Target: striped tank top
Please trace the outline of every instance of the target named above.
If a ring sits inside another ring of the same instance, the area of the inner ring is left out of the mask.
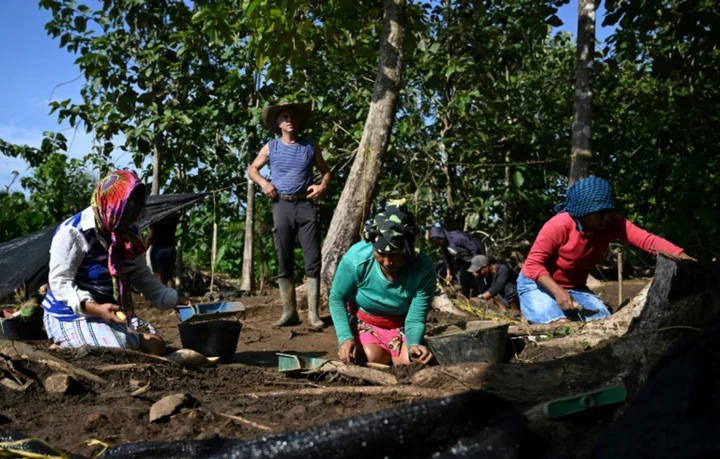
[[[271,172],[271,181],[278,193],[290,195],[305,192],[313,182],[313,171],[315,150],[313,141],[309,139],[299,139],[296,144],[288,145],[284,143],[279,138],[269,141],[269,160]]]
[[[108,251],[98,238],[96,229],[82,229],[81,222],[82,211],[59,225],[56,234],[60,227],[71,226],[83,233],[90,247],[89,251],[85,255],[84,259],[75,276],[75,283],[79,289],[89,292],[92,296],[94,301],[101,303],[111,302],[116,303],[113,294],[112,280],[108,268]],[[67,304],[57,299],[50,288],[42,304],[47,313],[62,321],[73,321],[79,318]],[[126,273],[131,284],[136,264],[134,260],[129,260],[124,262]],[[131,230],[136,234],[140,234],[137,225],[132,225]]]

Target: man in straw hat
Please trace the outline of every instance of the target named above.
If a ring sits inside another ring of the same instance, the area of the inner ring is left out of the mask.
[[[283,315],[275,326],[296,325],[299,321],[296,305],[294,278],[294,251],[297,236],[303,250],[308,300],[308,317],[310,327],[319,329],[324,325],[318,314],[320,284],[321,254],[320,237],[317,223],[318,211],[316,203],[326,192],[331,176],[330,170],[323,158],[320,150],[311,139],[300,138],[299,134],[308,126],[311,112],[310,104],[295,103],[270,106],[263,109],[263,121],[269,131],[280,134],[280,138],[272,140],[265,145],[249,168],[249,177],[262,188],[264,194],[273,200],[274,239],[278,255],[278,280],[283,306]],[[271,181],[263,178],[258,170],[270,163]],[[313,166],[318,169],[322,177],[320,184],[314,184]]]

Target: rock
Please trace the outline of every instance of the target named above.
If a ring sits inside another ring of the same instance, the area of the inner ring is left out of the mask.
[[[457,308],[449,297],[444,293],[433,298],[432,307],[433,308],[442,312],[457,316],[464,317],[470,316],[466,313]]]
[[[330,405],[333,405],[338,403],[338,399],[336,398],[331,398],[333,397],[326,399],[326,403]]]
[[[593,290],[601,287],[605,285],[604,283],[598,280],[592,276],[588,274],[586,285],[589,289]]]
[[[81,391],[82,387],[76,379],[70,375],[61,373],[57,373],[52,375],[46,379],[44,385],[47,392],[52,393],[66,394],[71,393],[76,393]]]
[[[150,410],[149,419],[150,422],[163,422],[168,420],[170,416],[180,411],[181,408],[189,406],[196,406],[197,402],[188,394],[175,394],[164,397],[153,405]]]
[[[203,432],[196,436],[196,440],[209,440],[219,438],[219,433],[215,431],[211,430],[209,430]]]
[[[0,425],[12,423],[13,422],[11,418],[10,418],[5,415],[0,414]]]
[[[85,425],[86,429],[91,429],[95,427],[99,424],[103,424],[107,422],[108,418],[104,414],[97,412],[92,412],[86,416]]]

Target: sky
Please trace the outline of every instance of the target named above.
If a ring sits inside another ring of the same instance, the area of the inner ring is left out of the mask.
[[[92,138],[81,129],[76,131],[65,124],[59,126],[56,115],[49,115],[48,101],[69,99],[80,101],[80,92],[84,79],[74,63],[76,56],[59,47],[59,41],[48,36],[43,26],[52,18],[48,11],[39,9],[37,0],[5,0],[0,2],[0,58],[4,64],[0,68],[0,139],[15,144],[26,144],[33,147],[39,147],[45,131],[61,131],[68,138],[69,156],[80,158],[88,152],[92,144]],[[21,177],[29,174],[27,163],[22,160],[0,155],[0,189],[5,189],[13,179],[12,171],[18,171]],[[558,14],[564,24],[556,31],[568,31],[576,35],[577,23],[577,0],[571,0],[570,4],[561,8]],[[613,29],[600,27],[605,11],[601,4],[598,12],[596,33],[599,40],[604,41]],[[113,156],[114,162],[120,167],[129,165],[129,157],[119,150]],[[20,191],[19,181],[11,186],[10,191]]]

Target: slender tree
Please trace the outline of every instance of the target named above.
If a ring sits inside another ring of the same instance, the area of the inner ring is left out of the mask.
[[[322,273],[323,284],[328,287],[332,280],[341,257],[354,242],[358,240],[361,224],[368,217],[375,194],[383,158],[387,150],[394,121],[401,85],[403,62],[403,47],[405,35],[405,26],[406,4],[405,0],[384,0],[383,32],[379,50],[379,64],[375,80],[372,98],[362,137],[352,166],[332,220],[323,246]]]
[[[578,0],[578,21],[577,44],[576,76],[573,111],[571,157],[569,185],[584,178],[588,175],[592,153],[591,145],[592,89],[595,42],[595,31],[596,13],[594,0]]]

